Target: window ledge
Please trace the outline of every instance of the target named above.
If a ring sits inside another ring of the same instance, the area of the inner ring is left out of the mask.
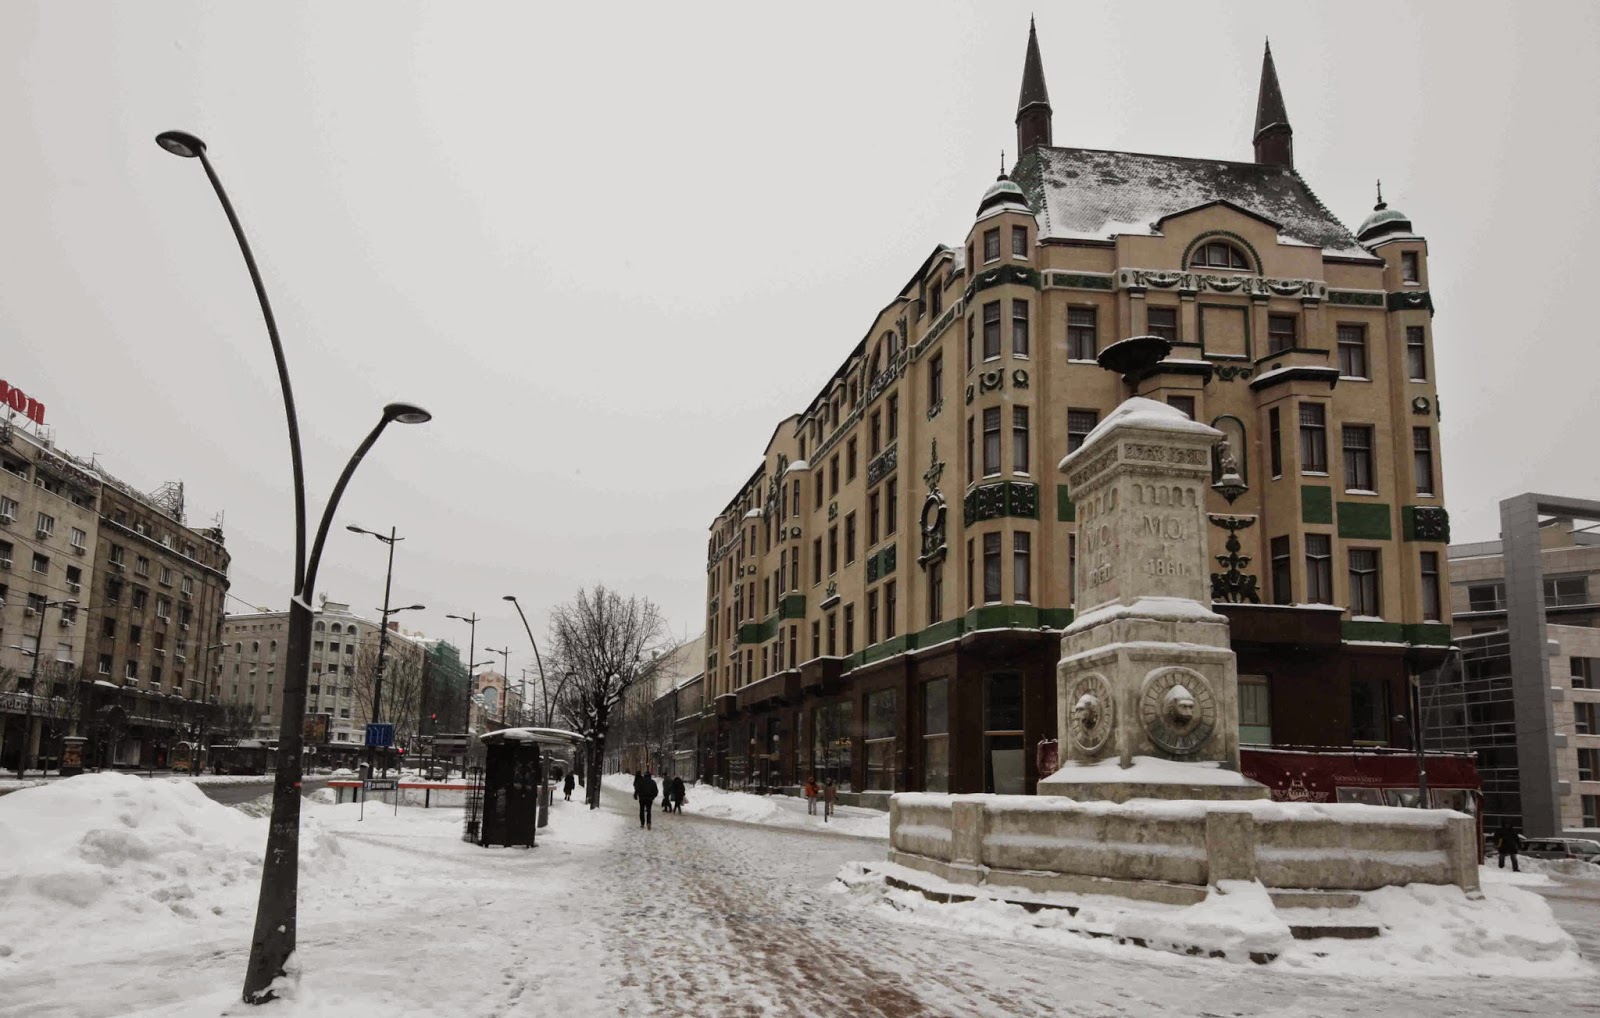
[[[1368,489],[1357,489],[1347,488],[1344,493],[1348,495],[1353,495],[1374,497],[1378,496],[1378,492]]]
[[[1301,476],[1320,477],[1330,477],[1327,471],[1317,471],[1301,470]]]
[[[1367,376],[1351,376],[1342,374],[1338,377],[1340,381],[1351,381],[1372,382],[1371,378]]]

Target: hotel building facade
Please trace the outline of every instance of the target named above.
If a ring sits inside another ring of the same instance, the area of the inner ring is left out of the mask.
[[[1019,159],[983,196],[961,243],[935,246],[807,405],[779,421],[756,466],[711,523],[707,549],[704,699],[699,714],[698,773],[725,784],[793,784],[812,772],[856,791],[1032,792],[1039,773],[1039,743],[1055,738],[1055,671],[1061,630],[1073,619],[1073,570],[1100,568],[1057,466],[1118,403],[1133,395],[1164,401],[1223,432],[1230,455],[1217,454],[1211,513],[1246,521],[1212,528],[1213,598],[1230,619],[1239,663],[1243,741],[1279,745],[1390,746],[1414,676],[1440,665],[1451,635],[1427,244],[1402,213],[1380,204],[1354,234],[1324,207],[1293,165],[1292,133],[1270,51],[1264,57],[1252,162],[1057,147],[1038,39],[1030,29],[1016,123]],[[1142,334],[1167,338],[1173,351],[1153,369],[1123,376],[1095,362],[1109,344]]]

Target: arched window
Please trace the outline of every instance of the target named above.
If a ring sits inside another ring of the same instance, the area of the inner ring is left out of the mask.
[[[252,641],[252,653],[259,653],[260,645],[259,641]]]
[[[277,640],[272,640],[274,641],[270,641],[270,652],[275,654],[277,649]]]
[[[331,629],[332,633],[337,634],[342,633],[342,626],[338,623],[334,623]]]
[[[242,654],[242,642],[236,642],[235,647],[235,654]]]
[[[1243,251],[1231,244],[1221,241],[1211,241],[1196,248],[1191,257],[1190,267],[1195,268],[1217,268],[1247,270],[1252,267]]]
[[[326,625],[321,621],[317,621],[315,624],[314,629],[319,632],[324,631]]]

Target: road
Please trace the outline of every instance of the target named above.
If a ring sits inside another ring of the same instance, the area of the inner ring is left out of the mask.
[[[227,805],[234,805],[270,795],[272,790],[271,783],[228,784],[200,783],[198,787],[206,796],[214,801]],[[302,783],[303,794],[308,795],[326,784],[328,778],[304,777]]]

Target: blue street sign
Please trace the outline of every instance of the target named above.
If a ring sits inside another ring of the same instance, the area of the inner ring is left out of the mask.
[[[382,748],[393,747],[395,727],[392,723],[369,723],[366,727],[366,738],[365,745],[369,747]]]

